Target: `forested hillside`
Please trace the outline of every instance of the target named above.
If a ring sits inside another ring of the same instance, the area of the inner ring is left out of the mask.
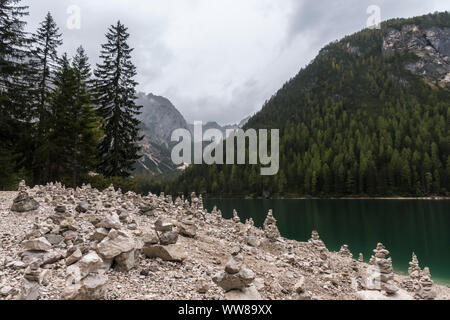
[[[289,195],[293,196],[398,195],[409,195],[420,196],[438,194],[447,196],[450,189],[450,97],[449,86],[450,76],[449,12],[408,19],[396,19],[383,23],[381,30],[367,29],[328,45],[321,51],[315,60],[284,85],[247,124],[246,128],[280,128],[280,161],[281,165],[279,173],[272,177],[260,177],[258,166],[192,166],[170,186],[171,192],[185,192],[194,189],[199,192],[221,195]]]

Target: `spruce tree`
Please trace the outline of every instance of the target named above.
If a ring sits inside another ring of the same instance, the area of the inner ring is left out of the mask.
[[[83,49],[79,48],[72,64],[65,53],[61,59],[59,69],[55,77],[55,89],[50,99],[50,128],[47,136],[49,157],[48,167],[49,179],[53,181],[61,181],[68,185],[75,187],[80,183],[81,176],[94,169],[96,162],[96,148],[102,135],[100,128],[101,122],[91,104],[91,97],[88,85],[90,77],[90,67]]]
[[[46,164],[46,171],[48,179],[55,182],[60,181],[66,176],[69,169],[74,150],[74,146],[72,145],[73,135],[77,135],[77,123],[76,118],[71,118],[72,114],[71,109],[76,103],[76,78],[74,70],[71,67],[70,62],[66,54],[61,57],[59,69],[55,74],[54,82],[55,90],[49,98],[48,117],[48,126],[46,136],[45,152],[49,155]]]
[[[143,138],[139,136],[139,121],[136,117],[142,107],[135,104],[137,82],[133,80],[136,74],[136,69],[131,60],[131,54],[133,50],[127,43],[129,35],[125,26],[119,21],[116,25],[111,26],[106,34],[107,42],[103,44],[100,58],[102,62],[98,64],[95,73],[96,102],[99,114],[104,118],[104,131],[105,135],[99,147],[100,157],[99,171],[108,177],[115,176],[128,177],[133,169],[134,164],[139,157],[140,148],[137,143]]]
[[[61,35],[57,26],[52,16],[49,12],[33,37],[34,46],[33,55],[33,64],[36,86],[35,91],[36,107],[35,107],[38,124],[36,139],[37,149],[35,153],[34,168],[35,181],[42,183],[47,182],[49,175],[49,148],[46,139],[50,125],[49,120],[51,116],[49,108],[49,98],[53,90],[54,74],[58,64],[57,48],[62,44]]]
[[[75,185],[79,184],[81,176],[86,174],[90,171],[96,169],[97,159],[97,147],[103,135],[101,128],[102,122],[92,105],[92,89],[91,68],[86,54],[83,47],[79,47],[73,60],[72,67],[75,73],[76,85],[76,90],[75,103],[72,109],[72,116],[76,117],[77,125],[77,134],[73,136],[74,152],[72,179],[72,184]]]
[[[27,87],[26,76],[29,72],[28,63],[29,58],[28,53],[29,39],[24,31],[25,23],[22,19],[28,14],[27,9],[28,7],[20,5],[20,0],[0,0],[0,160],[2,171],[0,182],[0,189],[11,188],[17,178],[15,174],[19,166],[23,166],[23,156],[20,155],[22,143],[20,142],[25,135],[28,125],[26,119],[29,119],[28,114]]]

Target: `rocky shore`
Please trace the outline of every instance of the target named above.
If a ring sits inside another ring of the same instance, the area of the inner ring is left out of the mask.
[[[450,300],[450,288],[434,284],[428,268],[421,269],[417,256],[413,254],[408,277],[394,273],[389,252],[381,243],[375,245],[374,254],[368,264],[363,262],[362,254],[357,261],[345,244],[338,253],[329,251],[317,232],[313,231],[309,242],[299,242],[281,237],[277,227],[276,213],[270,211],[262,229],[255,227],[252,220],[242,221],[235,210],[231,220],[226,220],[216,208],[211,213],[204,210],[201,196],[192,195],[189,200],[162,195],[141,196],[131,192],[124,194],[112,186],[102,192],[87,186],[75,189],[66,188],[59,184],[51,184],[30,189],[22,182],[17,192],[0,192],[0,299],[23,299],[27,300],[70,299],[78,300],[95,299],[135,299],[140,300],[219,299],[336,300],[384,299]]]

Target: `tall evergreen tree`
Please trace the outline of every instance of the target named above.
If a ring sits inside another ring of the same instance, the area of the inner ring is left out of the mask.
[[[76,89],[75,103],[72,110],[73,117],[75,117],[77,122],[77,134],[73,136],[74,153],[74,157],[72,165],[73,169],[72,178],[72,184],[75,185],[79,184],[80,176],[86,174],[91,170],[95,170],[97,162],[97,147],[103,135],[101,128],[102,122],[92,105],[92,89],[91,68],[86,53],[80,45],[73,60],[72,67],[75,73]]]
[[[48,133],[49,151],[50,155],[48,165],[49,178],[53,181],[61,181],[68,185],[77,186],[80,182],[81,175],[86,174],[95,167],[96,147],[102,136],[100,119],[96,114],[91,104],[91,97],[88,87],[90,68],[84,50],[80,48],[71,64],[66,54],[61,58],[59,68],[55,78],[55,89],[50,100],[50,127]]]
[[[22,19],[28,14],[27,9],[28,7],[20,5],[20,0],[0,0],[0,168],[2,168],[2,173],[0,179],[0,189],[11,188],[17,178],[15,173],[22,164],[20,160],[21,143],[19,142],[22,138],[23,133],[27,131],[27,124],[26,120],[29,113],[27,109],[26,97],[27,87],[26,76],[29,72],[28,65],[29,58],[28,53],[29,39],[24,31],[25,23]]]
[[[44,138],[48,135],[49,121],[50,117],[49,108],[49,98],[53,90],[54,74],[58,61],[57,48],[62,44],[61,35],[57,26],[52,16],[49,12],[41,23],[37,31],[33,36],[33,40],[35,47],[33,51],[33,63],[36,85],[35,95],[36,99],[36,116],[38,120],[37,137],[36,142],[38,147],[35,153],[35,182],[44,183],[49,177],[49,173],[44,169],[49,167],[49,149]]]
[[[139,136],[139,121],[136,117],[142,107],[135,104],[137,82],[133,80],[136,74],[136,69],[131,60],[131,54],[133,50],[127,43],[129,35],[125,26],[119,21],[116,25],[111,26],[106,34],[107,42],[103,44],[100,58],[102,62],[98,64],[95,73],[96,79],[95,84],[97,109],[99,113],[105,120],[104,131],[105,135],[99,148],[100,154],[100,162],[99,169],[106,177],[117,176],[126,177],[130,175],[135,162],[139,157],[140,148],[137,143],[143,138]]]

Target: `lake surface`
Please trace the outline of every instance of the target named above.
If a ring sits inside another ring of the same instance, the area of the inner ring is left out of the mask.
[[[304,200],[264,200],[256,199],[252,200],[234,199],[205,199],[205,207],[210,211],[216,205],[222,211],[224,218],[231,218],[233,209],[237,210],[242,220],[253,218],[256,226],[262,227],[268,210],[272,208],[282,236],[300,241],[307,241],[310,237],[312,230],[317,230],[330,251],[339,251],[342,244],[348,244],[350,250],[356,259],[360,252],[363,253],[365,261],[369,260],[373,250],[378,242],[382,242],[391,253],[394,269],[398,273],[407,274],[408,264],[414,251],[418,256],[421,268],[426,266],[430,267],[432,278],[437,283],[450,285],[450,200],[429,201],[425,200]]]

